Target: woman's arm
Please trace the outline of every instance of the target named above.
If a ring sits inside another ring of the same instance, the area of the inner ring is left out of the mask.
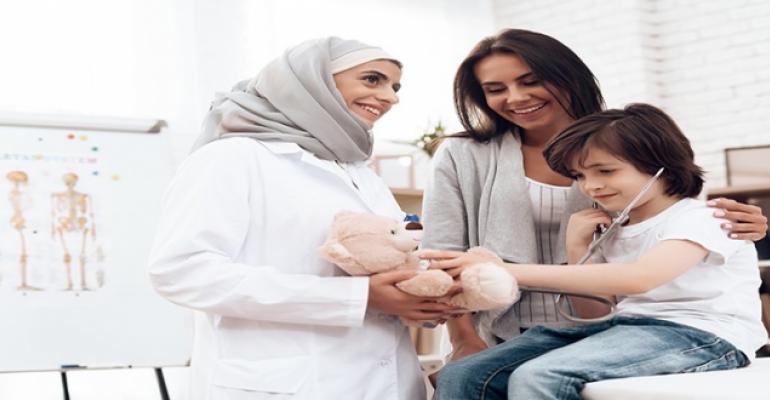
[[[468,216],[465,211],[467,207],[462,195],[457,169],[462,166],[458,165],[450,152],[453,141],[463,139],[446,139],[434,156],[432,175],[424,191],[424,195],[422,212],[423,234],[421,246],[427,248],[435,248],[449,250],[465,250],[469,248]]]
[[[452,351],[449,358],[451,360],[457,360],[484,350],[488,347],[481,337],[477,333],[474,327],[470,314],[465,314],[461,316],[447,321],[447,327],[450,337],[450,342],[452,346]]]
[[[732,221],[721,226],[730,232],[730,237],[739,240],[746,240],[759,241],[765,237],[768,229],[767,217],[763,215],[761,207],[759,207],[738,202],[734,200],[723,198],[708,200],[708,205],[719,209],[714,212],[714,216]]]
[[[252,195],[265,189],[254,187],[262,183],[253,177],[261,175],[260,165],[255,159],[254,149],[235,138],[212,143],[198,150],[183,162],[165,194],[157,232],[150,258],[150,281],[157,292],[168,300],[184,307],[223,316],[255,320],[341,326],[358,326],[362,323],[368,299],[369,279],[364,277],[323,277],[312,274],[290,274],[275,265],[256,265],[241,262],[237,260],[254,220],[264,220],[262,197]]]

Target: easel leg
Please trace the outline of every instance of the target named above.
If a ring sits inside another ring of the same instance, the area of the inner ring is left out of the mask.
[[[162,400],[168,400],[170,399],[168,393],[163,373],[161,368],[155,368],[155,372]]]
[[[69,395],[67,378],[65,370],[60,372],[64,400],[70,400],[70,396]]]

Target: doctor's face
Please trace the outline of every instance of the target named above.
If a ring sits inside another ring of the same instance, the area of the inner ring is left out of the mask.
[[[334,81],[346,104],[351,113],[360,119],[370,128],[399,101],[397,93],[400,88],[401,70],[399,66],[389,60],[374,60],[337,73],[333,75]]]

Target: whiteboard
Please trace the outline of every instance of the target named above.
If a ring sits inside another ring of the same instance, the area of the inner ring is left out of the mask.
[[[92,368],[180,366],[188,364],[192,343],[192,317],[190,313],[160,298],[149,285],[146,264],[160,210],[160,197],[173,172],[170,145],[166,134],[156,133],[164,124],[160,121],[60,118],[50,117],[12,118],[0,115],[0,283],[0,372],[57,370],[72,366]]]

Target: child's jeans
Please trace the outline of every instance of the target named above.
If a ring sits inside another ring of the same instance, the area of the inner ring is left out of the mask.
[[[508,399],[525,400],[570,399],[579,400],[584,385],[589,382],[615,378],[732,369],[748,365],[749,359],[730,343],[708,332],[671,322],[645,318],[615,317],[605,322],[566,328],[553,329],[544,327],[531,328],[520,336],[482,352],[448,364],[440,371],[437,388],[437,400],[477,400]]]

